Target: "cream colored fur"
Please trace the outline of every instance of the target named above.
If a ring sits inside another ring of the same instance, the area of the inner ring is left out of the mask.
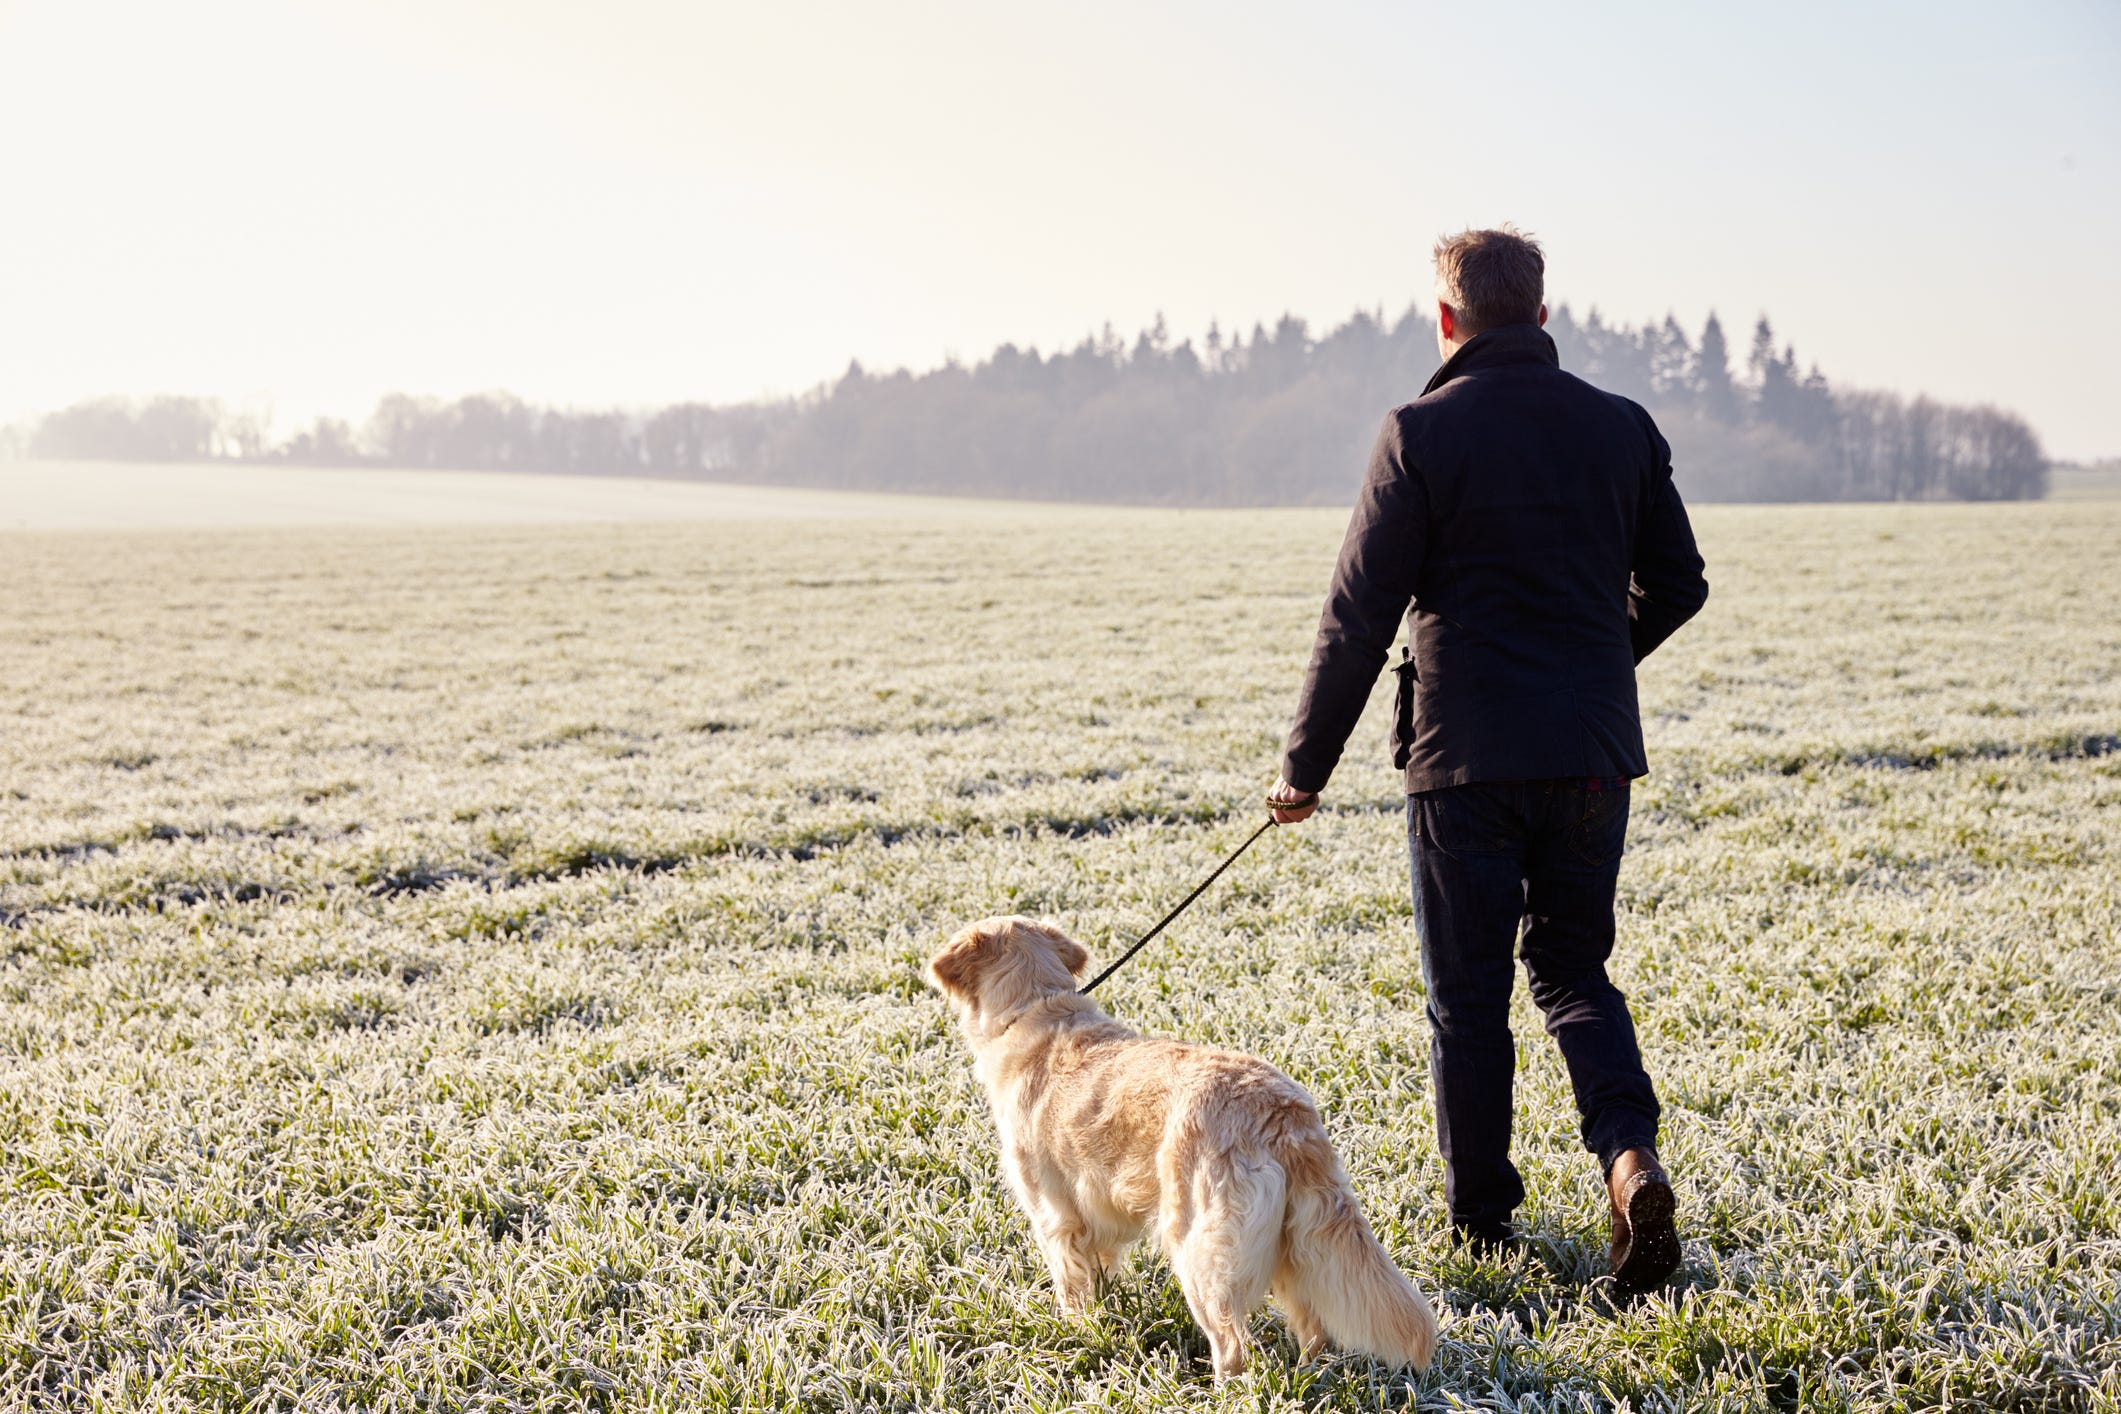
[[[957,1013],[1000,1132],[1003,1174],[1029,1218],[1064,1312],[1080,1312],[1093,1297],[1096,1281],[1153,1222],[1195,1319],[1208,1337],[1218,1381],[1246,1368],[1249,1318],[1272,1290],[1308,1358],[1328,1340],[1396,1364],[1427,1368],[1438,1336],[1434,1312],[1372,1235],[1307,1093],[1262,1060],[1240,1054],[1138,1035],[1074,990],[1089,960],[1085,948],[1048,923],[1002,916],[968,926],[929,962],[928,977]]]

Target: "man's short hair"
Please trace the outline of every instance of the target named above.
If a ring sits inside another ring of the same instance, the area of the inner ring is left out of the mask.
[[[1439,299],[1451,306],[1463,337],[1512,323],[1536,323],[1544,295],[1544,257],[1538,241],[1507,223],[1497,228],[1464,231],[1438,239],[1434,252]]]

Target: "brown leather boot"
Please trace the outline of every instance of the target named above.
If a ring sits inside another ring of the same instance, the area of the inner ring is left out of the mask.
[[[1665,1284],[1677,1269],[1681,1254],[1674,1220],[1675,1202],[1672,1187],[1652,1148],[1626,1150],[1614,1163],[1607,1179],[1612,1218],[1610,1268],[1617,1285],[1639,1293]]]

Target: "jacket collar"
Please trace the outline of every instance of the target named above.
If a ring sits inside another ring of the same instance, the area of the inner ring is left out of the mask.
[[[1534,323],[1506,325],[1482,332],[1466,342],[1437,370],[1423,390],[1425,396],[1457,378],[1484,368],[1537,363],[1559,368],[1558,351],[1552,338]]]

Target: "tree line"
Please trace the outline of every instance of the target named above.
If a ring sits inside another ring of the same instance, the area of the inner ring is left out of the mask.
[[[1320,335],[1294,316],[1229,334],[1212,324],[1200,342],[1173,339],[1162,318],[1130,340],[1105,330],[1051,355],[1006,343],[977,364],[875,374],[854,363],[839,378],[798,399],[734,405],[682,404],[644,411],[541,408],[501,392],[447,400],[388,394],[361,426],[326,417],[276,440],[257,417],[204,398],[98,399],[46,416],[15,439],[28,456],[54,459],[203,460],[685,476],[804,486],[1068,500],[1191,504],[1334,504],[1349,498],[1384,410],[1416,396],[1437,365],[1433,326],[1418,305],[1394,321],[1363,311]],[[1629,327],[1559,307],[1548,322],[1564,367],[1652,409],[1674,450],[1675,473],[1685,494],[1706,501],[2025,499],[2045,494],[2049,465],[2033,429],[2009,411],[1831,387],[1815,365],[1805,371],[1763,315],[1738,368],[1715,314],[1692,336],[1673,319]]]

